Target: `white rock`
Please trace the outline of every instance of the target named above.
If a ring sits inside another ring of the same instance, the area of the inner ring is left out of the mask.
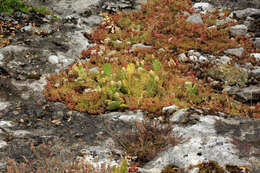
[[[257,68],[251,71],[251,73],[255,76],[260,76],[260,67]]]
[[[241,47],[242,48],[237,48],[229,49],[225,50],[224,53],[236,56],[241,57],[244,51],[245,50]]]
[[[59,57],[55,55],[52,55],[48,57],[48,61],[52,64],[58,64],[59,62]]]
[[[7,142],[3,141],[0,140],[0,148],[2,148],[7,145]]]
[[[0,121],[0,127],[4,128],[9,127],[13,127],[14,126],[13,122],[9,121]]]
[[[173,133],[178,136],[179,134],[185,142],[182,143],[170,148],[164,152],[160,153],[157,157],[148,163],[143,167],[146,169],[159,168],[163,169],[167,164],[173,164],[181,168],[187,168],[191,165],[196,165],[202,162],[207,162],[211,160],[215,161],[221,166],[228,164],[236,163],[238,165],[242,165],[246,166],[252,165],[248,160],[239,157],[239,152],[232,143],[232,139],[226,136],[222,136],[217,133],[215,126],[218,121],[225,121],[225,119],[218,116],[210,115],[205,116],[204,114],[194,113],[190,114],[188,109],[184,109],[178,111],[171,116],[170,121],[176,124],[173,127]],[[193,121],[192,123],[183,125],[181,122],[187,123],[187,119]],[[186,171],[190,173],[189,169]]]
[[[162,110],[164,114],[165,113],[166,113],[170,115],[171,114],[175,112],[180,109],[179,107],[175,105],[170,105],[172,106],[165,107],[164,106]]]
[[[219,63],[226,64],[228,63],[232,60],[227,56],[221,56],[219,60],[221,62]]]
[[[188,53],[189,56],[192,56],[193,55],[197,57],[201,56],[202,55],[198,52],[193,51],[195,50],[189,50]]]
[[[141,110],[137,110],[136,112],[128,111],[130,112],[113,112],[101,115],[108,118],[112,120],[113,121],[123,121],[127,123],[135,123],[137,120],[137,122],[141,122],[145,119],[144,114]]]
[[[10,45],[8,46],[7,46],[3,48],[0,49],[0,53],[13,52],[19,52],[27,50],[28,48],[22,46]]]
[[[193,6],[193,7],[195,10],[195,12],[204,12],[202,13],[210,12],[214,12],[215,11],[214,7],[210,4],[209,3],[205,3],[201,2],[202,3],[195,3]]]
[[[249,55],[256,57],[254,58],[259,61],[260,61],[260,53],[253,53]]]
[[[137,122],[142,122],[144,120],[144,116],[143,115],[141,116],[137,114],[132,114],[130,115],[126,114],[128,115],[124,114],[126,115],[122,115],[118,117],[118,119],[123,121],[126,122],[134,123]]]
[[[198,61],[198,57],[194,55],[190,55],[192,56],[189,56],[189,59],[194,62]]]
[[[61,63],[57,66],[64,67],[64,68],[74,63],[75,61],[75,59],[67,58],[65,59],[59,59],[59,63]]]
[[[198,23],[203,24],[204,23],[200,14],[194,14],[190,16],[185,20],[188,22],[194,23]]]
[[[178,55],[178,59],[183,62],[187,61],[188,59],[185,53],[182,53]]]
[[[0,102],[0,111],[3,110],[9,106],[11,104],[8,102]]]
[[[207,59],[210,61],[212,61],[216,60],[216,56],[212,55],[207,55]]]
[[[199,56],[199,62],[207,62],[209,60],[204,56]]]
[[[121,151],[117,150],[113,150],[114,148],[113,149],[112,147],[112,151],[110,147],[102,146],[86,146],[86,148],[80,151],[81,155],[83,155],[83,159],[80,161],[87,163],[91,163],[91,164],[94,168],[98,168],[99,166],[99,169],[102,164],[107,164],[108,162],[111,166],[115,165],[118,165],[115,159],[113,159],[111,160],[112,153],[115,153],[119,155],[122,155]]]
[[[152,47],[153,46],[146,45],[139,43],[132,45],[131,49],[129,50],[132,51],[138,48],[143,49],[143,48],[147,49],[151,49]]]
[[[247,26],[243,25],[236,25],[234,27],[233,25],[230,29],[230,32],[232,36],[241,35],[242,34],[246,34],[248,29]]]
[[[19,30],[21,30],[21,32],[32,31],[33,29],[32,24],[30,22],[28,26],[25,26]]]
[[[260,9],[248,8],[247,9],[234,11],[233,14],[238,18],[247,18],[245,17],[250,16],[254,14],[260,13]]]
[[[221,12],[217,15],[219,15],[219,17],[221,17],[225,16],[225,13]]]
[[[15,130],[17,131],[13,131],[13,135],[16,137],[23,137],[27,135],[32,134],[28,131],[24,130]]]
[[[188,56],[190,56],[194,54],[194,50],[189,50],[188,52]]]
[[[86,19],[85,20],[86,23],[91,27],[96,26],[102,22],[103,20],[104,19],[100,16],[94,15],[92,15]]]

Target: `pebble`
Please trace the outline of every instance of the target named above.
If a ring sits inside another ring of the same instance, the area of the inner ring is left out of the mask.
[[[187,61],[188,59],[185,53],[180,54],[178,55],[178,59],[183,62]]]
[[[230,62],[232,60],[227,56],[221,56],[219,60],[222,64],[226,64]]]
[[[0,148],[2,148],[7,145],[7,142],[3,141],[0,141]]]
[[[9,106],[11,104],[8,102],[0,102],[0,111],[3,110]]]
[[[240,35],[244,34],[245,35],[246,34],[248,29],[247,26],[243,25],[234,25],[236,26],[232,26],[230,29],[230,32],[232,36]]]
[[[187,22],[196,23],[203,24],[204,23],[200,14],[194,14],[190,16],[186,19]]]
[[[214,7],[210,4],[205,2],[200,2],[202,3],[195,3],[193,6],[193,7],[195,10],[195,12],[200,12],[204,13],[209,12],[213,12],[214,11]]]
[[[244,51],[245,50],[241,47],[242,48],[237,48],[229,49],[225,50],[224,53],[237,56],[237,57],[241,57]]]
[[[59,57],[54,55],[52,55],[48,57],[48,61],[52,64],[58,64],[59,62]]]

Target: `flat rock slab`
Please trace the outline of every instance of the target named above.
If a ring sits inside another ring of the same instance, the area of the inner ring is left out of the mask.
[[[169,164],[175,165],[181,168],[186,168],[189,173],[190,172],[194,171],[187,169],[190,165],[196,165],[203,162],[216,161],[220,165],[224,167],[227,165],[242,166],[246,167],[255,173],[259,172],[260,164],[260,136],[259,132],[260,128],[260,120],[251,119],[244,117],[230,116],[226,116],[223,114],[218,114],[205,110],[193,109],[183,109],[178,111],[171,116],[170,121],[174,123],[174,127],[173,131],[176,136],[181,136],[182,142],[176,146],[170,148],[166,151],[162,153],[152,161],[145,165],[145,168],[149,171],[164,167]]]

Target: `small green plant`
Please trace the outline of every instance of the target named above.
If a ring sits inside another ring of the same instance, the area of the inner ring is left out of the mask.
[[[189,96],[195,96],[198,92],[198,85],[196,84],[192,84],[192,82],[186,82],[186,88]]]
[[[22,0],[0,0],[0,12],[3,12],[9,15],[11,15],[13,12],[18,11],[25,13],[34,12],[41,15],[51,15],[51,13],[52,12],[48,11],[48,7],[44,6],[45,7],[32,6],[27,4]],[[55,17],[54,15],[51,16]]]
[[[112,168],[112,173],[128,173],[128,165],[129,167],[127,159],[123,159],[120,164],[120,167],[118,167],[114,165]]]
[[[29,11],[29,6],[24,3],[23,1],[19,0],[0,0],[0,12],[4,12],[10,15],[11,14],[15,11],[20,11],[26,13],[30,12]]]
[[[83,66],[81,62],[74,64],[72,68],[73,72],[74,72],[78,75],[78,79],[81,80],[86,80],[87,78],[87,72],[86,72],[84,67]]]

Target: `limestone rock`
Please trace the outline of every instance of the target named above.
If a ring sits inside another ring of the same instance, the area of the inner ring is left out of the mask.
[[[236,26],[232,26],[230,29],[230,32],[232,36],[234,36],[244,34],[244,36],[247,32],[247,27],[244,25],[234,25]]]
[[[240,89],[233,91],[229,91],[228,93],[232,95],[235,95],[235,98],[240,101],[244,102],[255,101],[259,101],[260,99],[260,85],[255,85],[257,86],[252,86]]]
[[[194,8],[196,12],[200,12],[200,11],[204,13],[209,12],[213,12],[214,11],[214,7],[210,4],[209,3],[205,3],[201,2],[202,3],[196,3],[193,5],[193,9]]]
[[[246,9],[234,11],[233,14],[238,18],[242,19],[243,18],[247,18],[245,17],[250,16],[254,14],[260,13],[260,9],[248,8],[246,8]]]
[[[171,116],[170,121],[174,123],[173,133],[177,136],[181,136],[184,141],[176,146],[170,148],[166,151],[159,154],[156,158],[145,165],[144,168],[148,170],[155,168],[162,168],[169,164],[175,165],[181,168],[185,168],[188,173],[192,173],[192,170],[187,169],[190,165],[194,165],[212,160],[216,161],[221,167],[222,165],[224,169],[226,164],[239,166],[242,165],[252,170],[254,170],[260,166],[260,158],[254,158],[254,152],[260,150],[259,145],[255,144],[251,145],[248,143],[259,140],[259,136],[258,129],[259,131],[260,120],[257,120],[240,117],[234,117],[224,118],[222,113],[207,112],[207,110],[195,109],[181,109]],[[250,145],[250,149],[241,156],[241,152],[246,145]],[[233,141],[242,142],[238,144]]]
[[[232,49],[228,49],[224,51],[224,53],[236,56],[241,57],[244,51],[244,49],[242,48],[234,48]]]
[[[203,24],[204,23],[200,14],[194,14],[190,16],[186,19],[187,22],[196,23]]]

